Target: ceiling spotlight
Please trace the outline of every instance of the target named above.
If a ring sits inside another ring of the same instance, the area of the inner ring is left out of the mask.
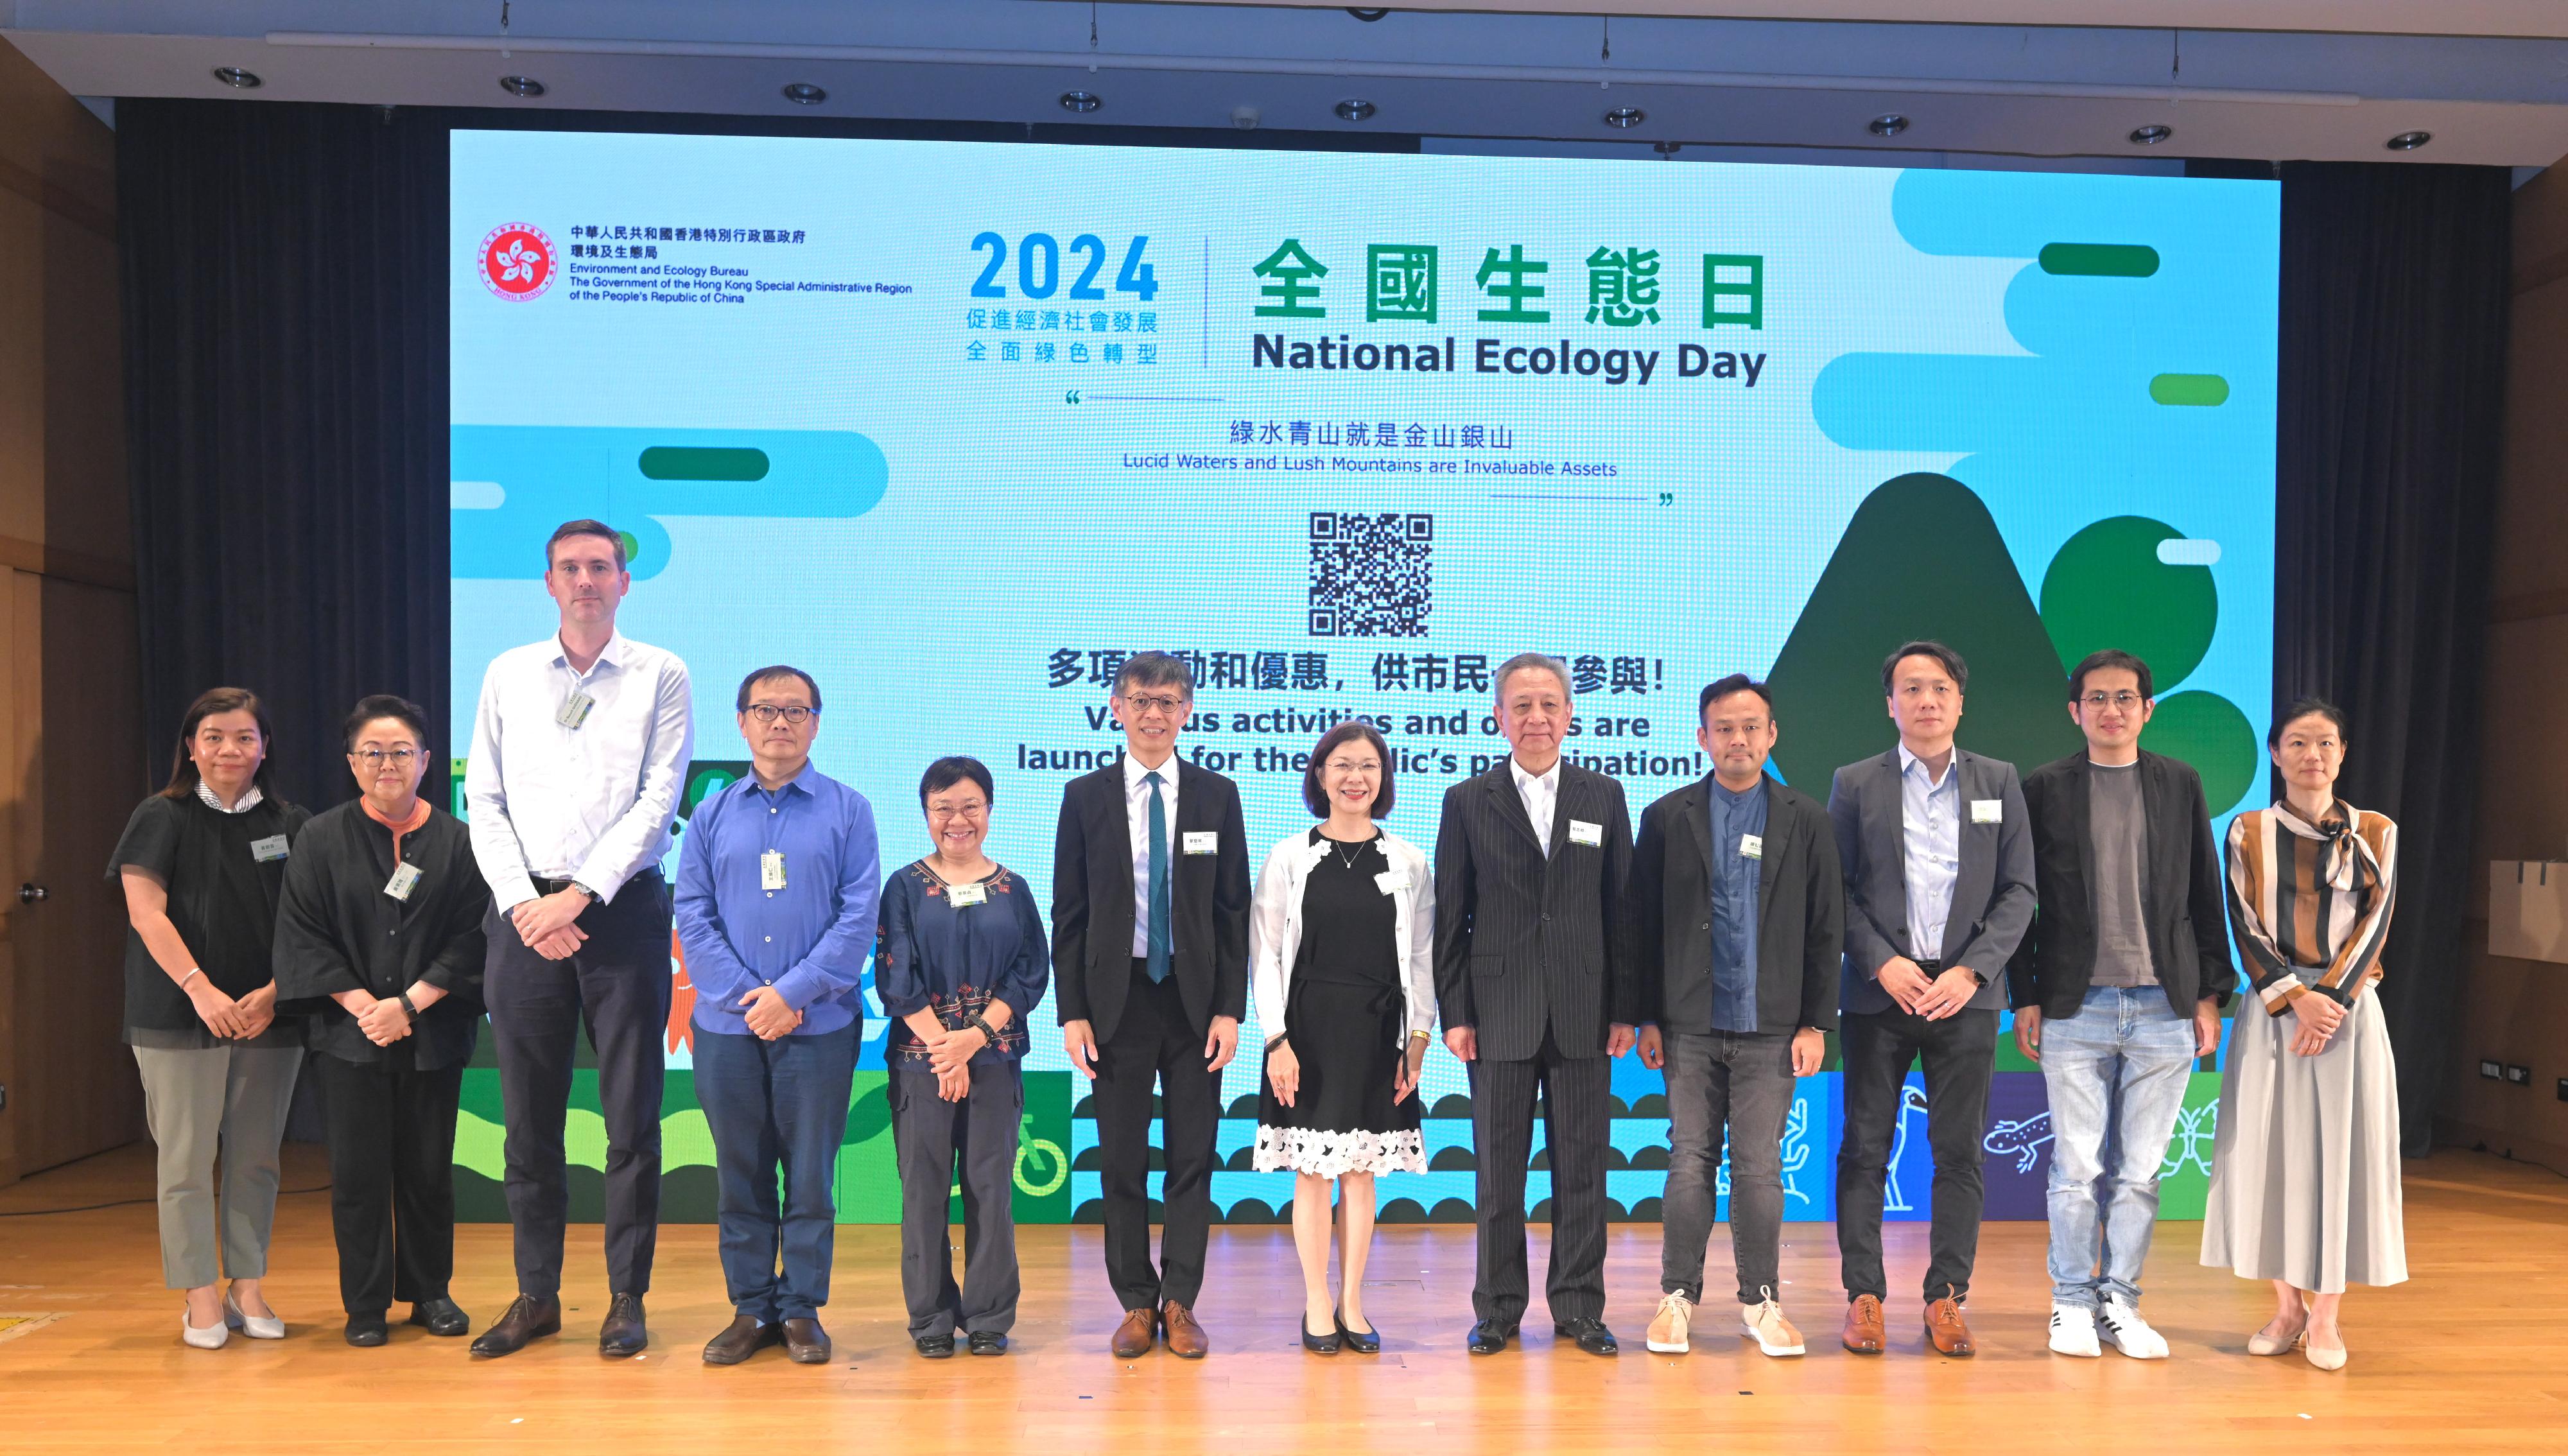
[[[822,87],[808,83],[796,82],[785,85],[782,89],[782,96],[792,103],[807,106],[819,105],[827,99],[827,92]]]
[[[1380,21],[1390,13],[1389,7],[1347,7],[1348,13],[1360,21],[1370,23]]]
[[[523,75],[509,75],[498,78],[500,88],[513,96],[523,99],[535,99],[545,94],[546,88],[541,82]]]
[[[1334,109],[1335,113],[1341,120],[1351,123],[1361,123],[1375,116],[1379,108],[1369,100],[1351,99],[1337,103]]]
[[[1083,114],[1095,112],[1103,106],[1102,98],[1092,92],[1076,90],[1062,93],[1058,101],[1062,108],[1073,113]]]
[[[1671,141],[1661,141],[1652,144],[1654,151],[1663,156],[1671,157],[1681,150],[1683,144]]]
[[[2386,146],[2388,149],[2400,151],[2411,151],[2422,147],[2432,140],[2432,134],[2420,130],[2402,133],[2388,140]]]
[[[1885,138],[1896,137],[1910,128],[1910,121],[1905,116],[1893,113],[1877,117],[1868,122],[1868,131],[1875,136]]]
[[[1641,108],[1623,107],[1611,110],[1604,114],[1602,119],[1605,125],[1620,130],[1629,130],[1642,124],[1646,119],[1646,114]]]
[[[212,70],[213,77],[226,86],[243,90],[256,89],[263,85],[262,77],[241,68],[226,66]]]
[[[2169,140],[2172,135],[2172,129],[2164,125],[2151,124],[2136,128],[2128,134],[2128,141],[2135,145],[2146,146],[2154,146]]]

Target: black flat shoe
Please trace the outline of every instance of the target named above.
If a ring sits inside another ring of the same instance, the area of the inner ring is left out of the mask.
[[[956,1343],[951,1333],[918,1336],[914,1342],[918,1354],[924,1358],[937,1359],[949,1358],[954,1354]]]
[[[1006,1333],[997,1331],[971,1331],[968,1336],[968,1351],[973,1356],[993,1356],[1005,1354],[1009,1346],[1009,1338]]]
[[[441,1298],[414,1303],[407,1323],[424,1327],[433,1335],[445,1337],[460,1336],[470,1331],[470,1317],[450,1299]]]
[[[1619,1354],[1619,1345],[1616,1338],[1599,1318],[1581,1318],[1554,1324],[1556,1335],[1562,1338],[1573,1340],[1581,1350],[1593,1355],[1612,1356]]]
[[[349,1345],[362,1347],[382,1346],[388,1342],[389,1334],[387,1321],[381,1313],[350,1314],[345,1325],[345,1339]]]
[[[1378,1354],[1383,1346],[1378,1328],[1360,1331],[1351,1328],[1344,1320],[1342,1311],[1333,1311],[1338,1334],[1348,1348],[1362,1354]]]
[[[1516,1333],[1516,1327],[1491,1320],[1481,1320],[1473,1325],[1467,1337],[1466,1346],[1472,1355],[1492,1355],[1503,1350],[1509,1337]]]
[[[1307,1322],[1302,1326],[1301,1337],[1303,1347],[1310,1352],[1323,1355],[1334,1355],[1340,1352],[1342,1345],[1342,1335],[1336,1328],[1325,1334],[1314,1334],[1308,1329]]]

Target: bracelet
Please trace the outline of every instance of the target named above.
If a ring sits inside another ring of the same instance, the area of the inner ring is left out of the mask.
[[[190,979],[203,975],[201,969],[191,967],[175,984],[182,991]]]
[[[1432,1039],[1429,1032],[1424,1029],[1413,1029],[1410,1033],[1410,1039],[1417,1041],[1424,1041]]]
[[[976,1013],[967,1017],[967,1024],[983,1033],[989,1046],[997,1046],[1000,1041],[1000,1032],[988,1022],[983,1015]]]

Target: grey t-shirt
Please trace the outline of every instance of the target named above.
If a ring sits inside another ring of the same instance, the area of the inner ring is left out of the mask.
[[[2156,984],[2146,937],[2140,876],[2146,852],[2146,830],[2139,765],[2098,765],[2089,761],[2089,813],[2096,921],[2096,957],[2089,985],[2097,987],[2138,987]]]

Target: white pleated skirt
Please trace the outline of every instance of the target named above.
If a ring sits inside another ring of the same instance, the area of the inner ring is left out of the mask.
[[[2238,1012],[2223,1079],[2200,1262],[2254,1280],[2283,1280],[2306,1292],[2340,1295],[2352,1284],[2389,1287],[2406,1281],[2398,1096],[2393,1053],[2376,992],[2360,997],[2326,1052],[2300,1057],[2289,1046],[2297,1018],[2268,1016],[2252,1000]]]

